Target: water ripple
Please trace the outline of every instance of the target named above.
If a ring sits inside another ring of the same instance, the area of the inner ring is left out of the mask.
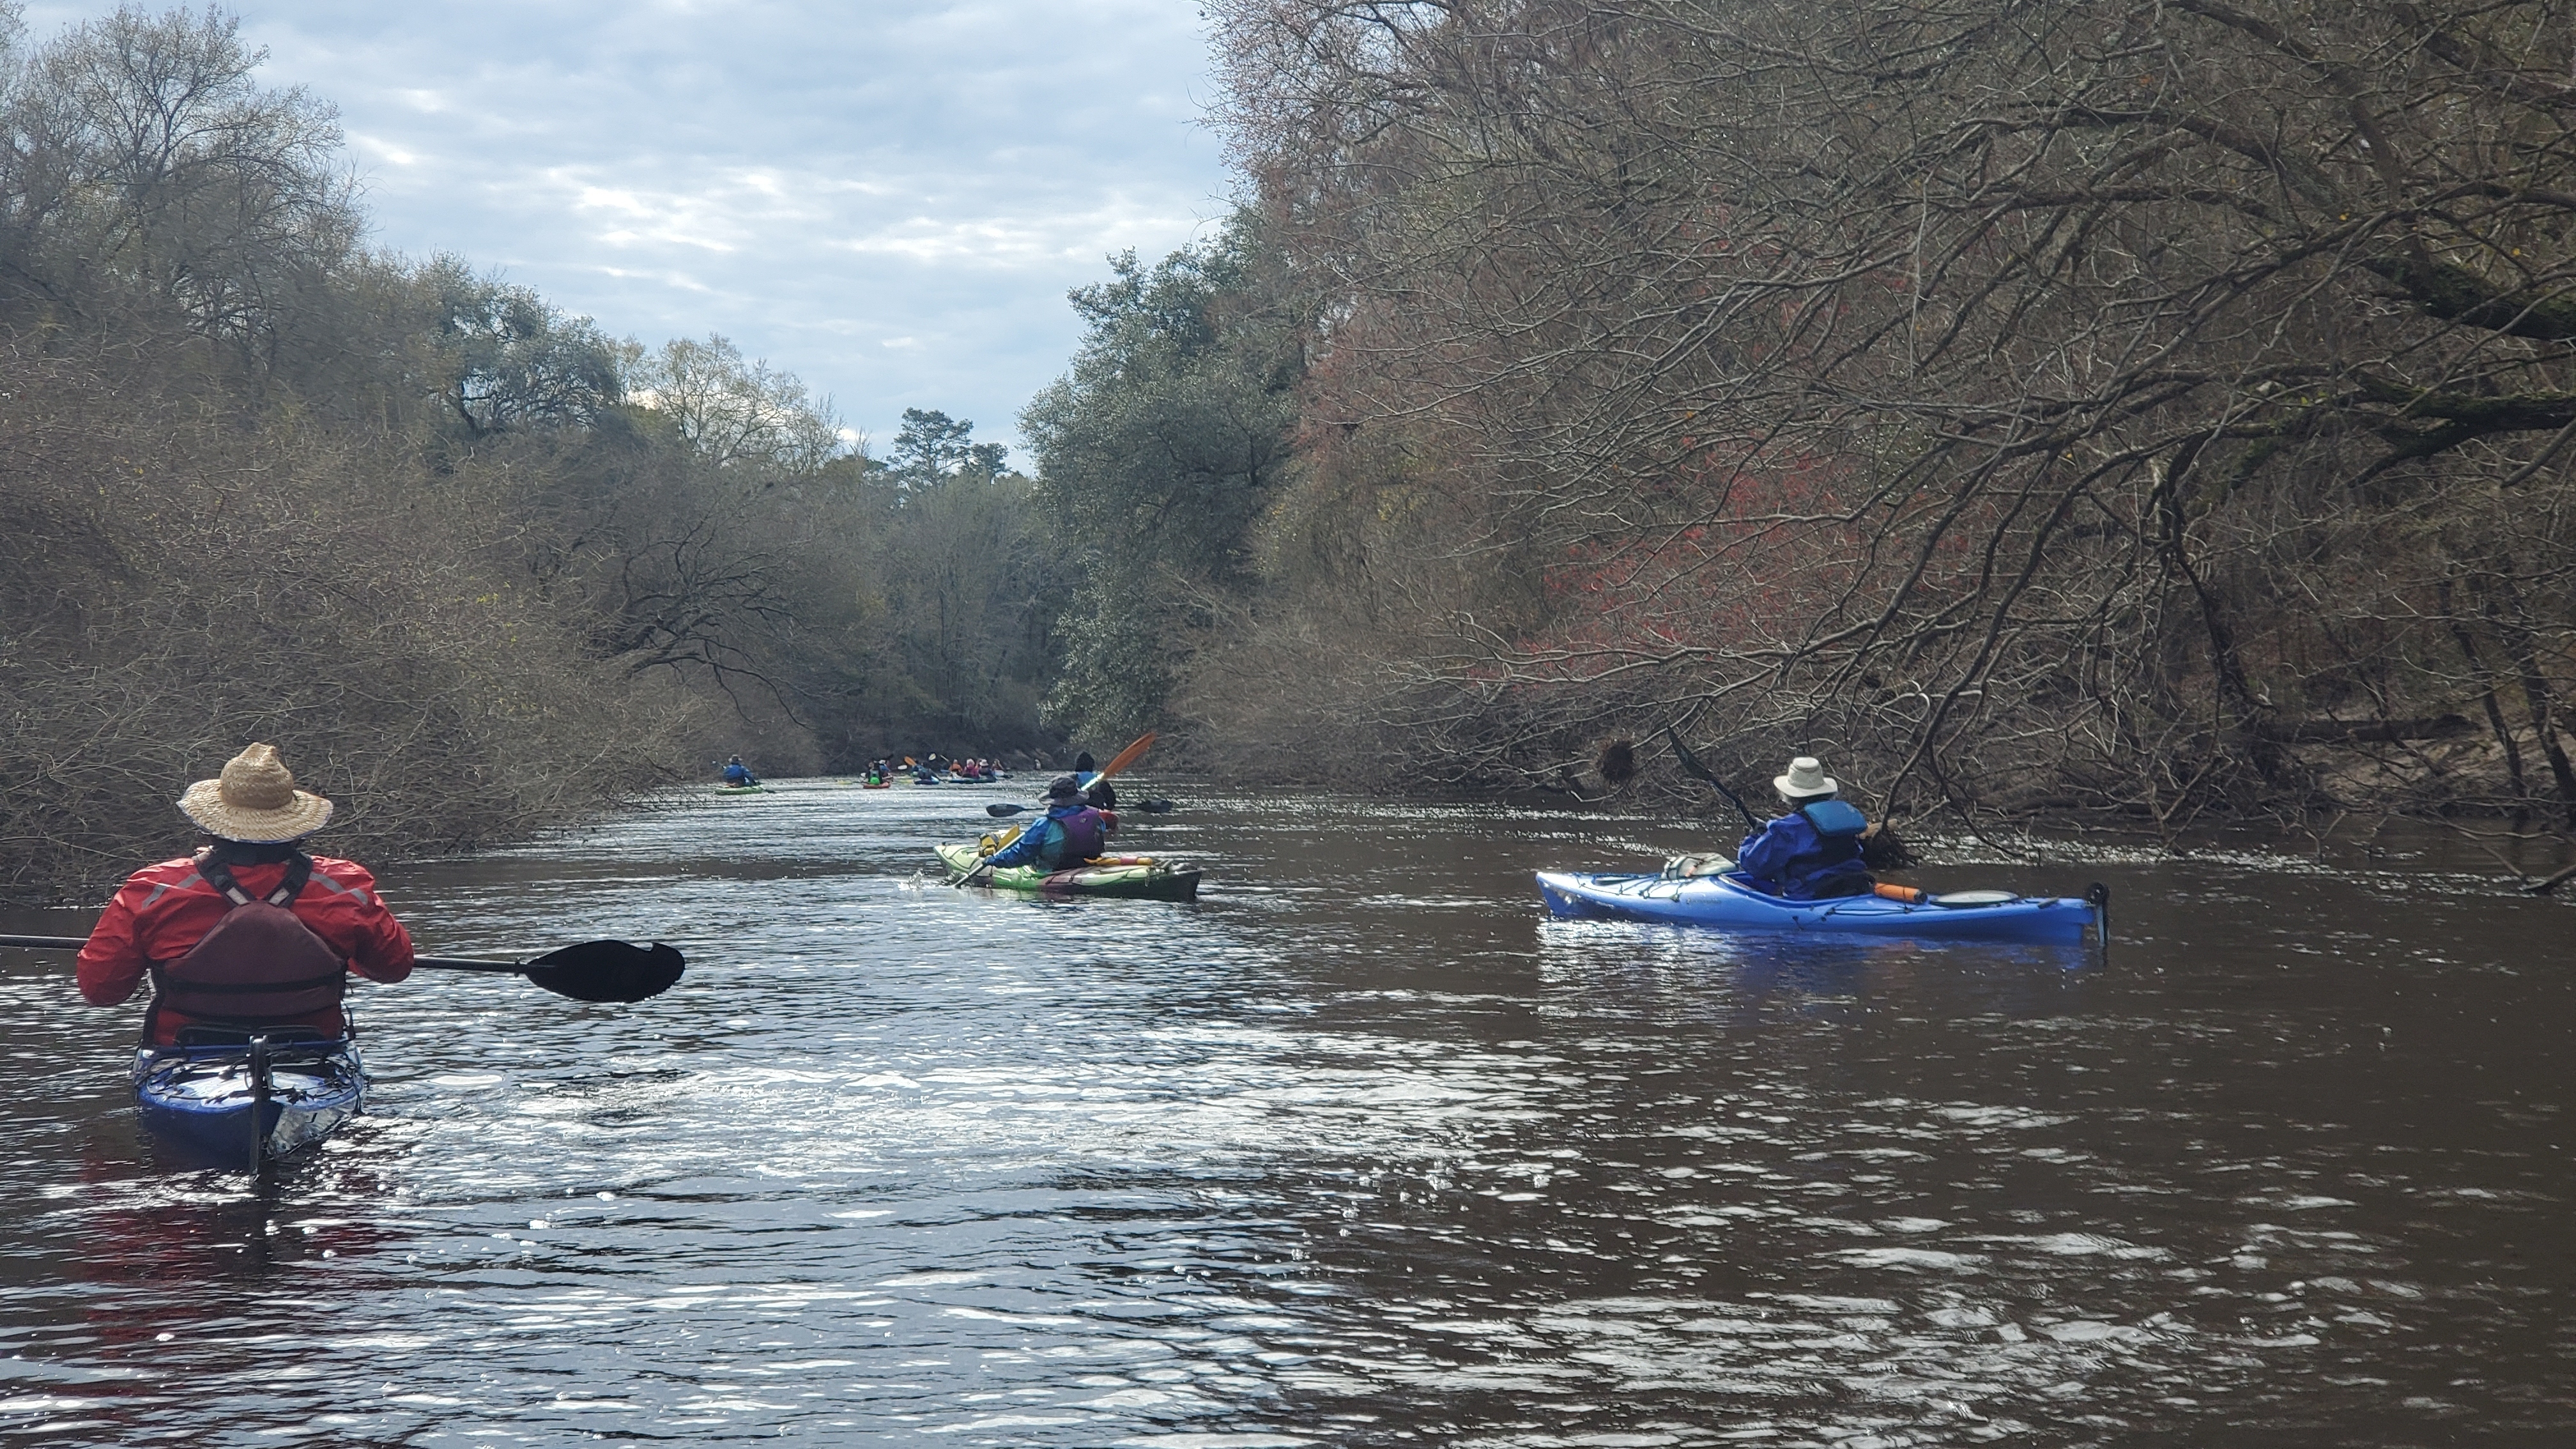
[[[675,941],[693,962],[676,991],[642,1007],[579,1006],[502,979],[442,978],[359,994],[375,1081],[369,1113],[261,1205],[231,1176],[166,1169],[137,1140],[117,1063],[132,1017],[78,1007],[59,960],[0,959],[19,1097],[0,1169],[0,1435],[61,1443],[544,1445],[594,1437],[1257,1449],[1294,1445],[1906,1445],[2225,1439],[2356,1442],[2523,1435],[2576,1418],[2563,1229],[2571,1193],[2561,1049],[2574,1009],[2559,905],[2494,898],[2438,858],[2366,878],[2246,853],[2175,863],[2103,846],[2045,851],[2014,883],[2063,890],[2101,873],[2119,888],[2111,952],[1735,936],[1543,917],[1526,873],[1708,847],[1654,818],[1344,801],[1202,798],[1136,824],[1133,846],[1207,861],[1199,904],[1035,901],[943,887],[927,848],[983,829],[992,789],[858,791],[793,781],[762,798],[679,797],[618,824],[488,856],[385,873],[421,940],[451,953],[519,951],[603,934]],[[78,930],[65,913],[11,918],[13,930]]]

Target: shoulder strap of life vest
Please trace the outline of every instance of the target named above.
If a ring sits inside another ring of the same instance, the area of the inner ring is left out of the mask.
[[[298,897],[311,877],[315,864],[310,856],[298,851],[289,857],[285,874],[279,885],[263,898],[270,905],[285,907]],[[253,899],[239,883],[228,866],[211,857],[198,863],[198,873],[210,885],[229,898],[235,907],[248,905]]]
[[[1862,811],[1840,800],[1825,800],[1802,806],[1798,809],[1820,835],[1829,838],[1858,836],[1866,830],[1868,822]]]

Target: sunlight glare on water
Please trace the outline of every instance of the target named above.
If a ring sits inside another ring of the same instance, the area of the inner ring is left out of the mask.
[[[929,846],[976,833],[1010,787],[863,791],[810,780],[735,799],[704,793],[534,847],[385,872],[389,894],[427,951],[519,955],[601,935],[675,942],[692,962],[679,988],[639,1006],[581,1006],[507,978],[432,976],[355,993],[374,1084],[368,1113],[260,1205],[241,1176],[168,1168],[140,1144],[120,1068],[135,1016],[80,1006],[63,958],[0,952],[18,1096],[0,1178],[0,1434],[53,1443],[520,1445],[612,1438],[1251,1449],[1298,1444],[2065,1444],[2205,1436],[2389,1443],[2565,1426],[2576,1414],[2566,1303],[2568,910],[2415,860],[2337,875],[2266,857],[1968,866],[1962,841],[1925,883],[2117,890],[2112,951],[1747,936],[1544,917],[1530,870],[1619,867],[1728,841],[1663,818],[1317,799],[1200,799],[1134,824],[1126,845],[1207,865],[1199,904],[1030,900],[943,886]],[[9,929],[78,933],[80,912],[16,912]]]

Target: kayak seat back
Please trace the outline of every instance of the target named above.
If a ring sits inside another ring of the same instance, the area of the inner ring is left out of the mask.
[[[349,1039],[344,1036],[334,1036],[309,1026],[287,1025],[257,1030],[223,1026],[189,1025],[178,1030],[176,1044],[180,1048],[201,1047],[247,1047],[254,1035],[266,1035],[272,1049],[303,1044],[337,1046]]]

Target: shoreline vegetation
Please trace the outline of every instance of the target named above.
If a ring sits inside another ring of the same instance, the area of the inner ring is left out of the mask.
[[[1242,480],[1246,525],[1197,577],[1163,567],[1158,609],[1083,621],[1101,637],[1158,622],[1177,731],[1236,770],[1376,785],[1684,792],[1667,728],[1760,783],[1782,758],[1814,751],[1907,819],[2113,819],[2171,841],[2221,821],[2300,832],[2344,816],[2478,817],[2481,832],[2564,839],[2576,805],[2576,32],[2562,3],[2327,6],[2096,1],[1711,5],[1658,0],[1355,9],[1321,0],[1217,0],[1215,109],[1246,197],[1226,238],[1120,281],[1137,300],[1096,332],[1064,387],[1114,421],[1150,399],[1139,374],[1213,392],[1293,369],[1285,455],[1199,474]],[[1135,492],[1139,516],[1170,491],[1060,426],[1061,394],[1030,411],[1042,487]],[[1195,288],[1198,350],[1157,372],[1128,320]]]
[[[328,848],[378,859],[449,854],[583,817],[656,785],[712,777],[704,762],[743,752],[775,771],[843,767],[900,740],[976,740],[993,753],[1043,744],[1044,627],[1062,585],[1031,531],[1031,484],[962,421],[914,410],[883,459],[845,435],[830,403],[715,336],[644,348],[448,256],[422,262],[370,250],[328,102],[262,84],[229,16],[125,9],[36,42],[0,7],[0,689],[0,891],[32,898],[99,886],[191,839],[170,802],[252,738],[279,742],[303,783],[343,803]]]
[[[0,661],[0,892],[85,889],[186,843],[170,800],[252,737],[279,742],[307,785],[345,802],[331,848],[381,858],[455,853],[582,817],[738,752],[783,776],[932,748],[997,756],[1164,730],[1167,763],[1249,780],[1370,790],[1684,801],[1700,790],[1659,742],[1668,728],[1754,785],[1790,753],[1815,752],[1907,820],[2110,820],[2172,842],[2210,825],[2415,815],[2537,841],[2576,823],[2576,34],[2561,0],[2347,7],[2058,0],[1726,6],[1651,0],[1358,10],[1317,0],[1217,0],[1207,11],[1239,209],[1210,239],[1073,292],[1084,342],[1020,418],[1034,477],[944,413],[913,410],[881,459],[801,383],[712,336],[647,347],[445,255],[421,262],[371,249],[327,99],[269,86],[221,13],[125,9],[38,41],[0,4]]]

